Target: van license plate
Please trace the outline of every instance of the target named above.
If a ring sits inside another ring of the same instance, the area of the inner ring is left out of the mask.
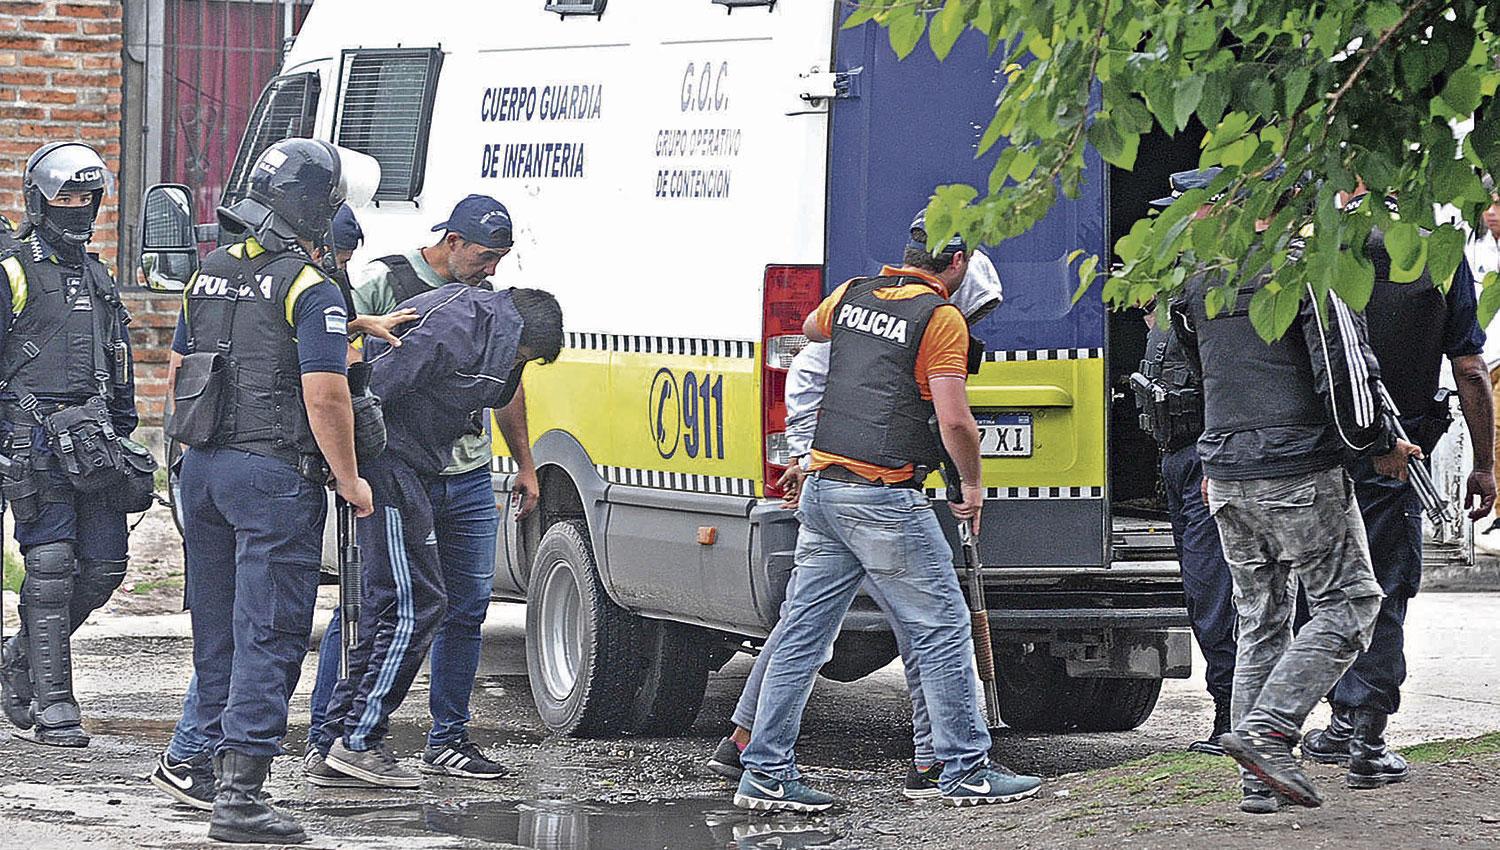
[[[1032,423],[1033,415],[1029,413],[992,413],[976,412],[975,417],[979,427],[981,455],[985,457],[1032,457]]]

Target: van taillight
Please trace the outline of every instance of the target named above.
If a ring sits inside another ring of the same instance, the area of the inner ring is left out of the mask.
[[[762,404],[764,447],[764,490],[766,498],[778,498],[784,494],[776,484],[789,462],[785,432],[786,410],[784,395],[787,371],[793,358],[808,341],[802,330],[803,321],[819,304],[823,296],[823,270],[821,266],[801,265],[768,265],[765,272],[763,303],[763,339]]]

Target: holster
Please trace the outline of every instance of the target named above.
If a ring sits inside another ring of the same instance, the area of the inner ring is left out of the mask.
[[[228,360],[226,356],[217,352],[198,352],[184,356],[176,374],[173,413],[166,425],[167,435],[188,446],[201,447],[206,446],[217,430],[221,419]]]
[[[41,496],[38,485],[37,476],[32,467],[29,448],[19,451],[7,451],[11,464],[0,478],[0,493],[9,507],[16,522],[26,523],[35,521],[40,515]]]

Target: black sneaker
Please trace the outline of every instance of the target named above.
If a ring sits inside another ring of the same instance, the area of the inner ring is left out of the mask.
[[[905,780],[902,793],[906,798],[914,800],[935,798],[940,796],[939,782],[944,766],[942,762],[935,762],[924,770],[919,770],[914,763],[909,763],[908,771]]]
[[[501,765],[487,757],[485,753],[471,741],[465,739],[439,748],[428,747],[423,754],[418,768],[422,773],[485,780],[499,779],[507,773]]]
[[[415,789],[421,786],[421,775],[400,765],[397,760],[381,742],[374,742],[366,751],[352,751],[345,746],[342,740],[337,740],[325,758],[325,765],[335,770],[377,786],[401,789]]]
[[[175,761],[164,751],[159,758],[156,766],[149,778],[150,783],[181,804],[203,811],[212,811],[215,794],[215,778],[213,772],[211,755],[205,752],[185,761]]]
[[[740,747],[730,738],[726,737],[721,740],[713,754],[706,764],[708,769],[719,776],[737,783],[744,771],[740,758]]]
[[[1242,812],[1253,814],[1273,814],[1279,812],[1281,807],[1281,799],[1268,786],[1255,779],[1247,779],[1242,781],[1242,799],[1239,807]]]
[[[1220,743],[1228,754],[1267,785],[1273,791],[1295,804],[1310,808],[1322,806],[1322,798],[1292,753],[1293,739],[1279,733],[1254,731],[1231,731],[1220,738]]]
[[[326,764],[325,757],[315,747],[309,746],[304,758],[304,779],[309,785],[325,788],[369,788],[374,787],[369,783],[331,768]]]

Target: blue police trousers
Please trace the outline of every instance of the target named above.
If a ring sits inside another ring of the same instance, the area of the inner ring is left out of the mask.
[[[1162,472],[1175,544],[1179,557],[1187,610],[1193,631],[1205,658],[1205,687],[1216,701],[1227,702],[1232,694],[1236,652],[1236,616],[1233,599],[1233,586],[1229,566],[1225,560],[1218,528],[1201,493],[1202,465],[1195,445],[1191,444],[1163,455]]]
[[[310,632],[317,588],[326,505],[325,489],[303,478],[290,463],[229,448],[192,448],[184,455],[180,481],[185,520],[187,596],[192,624],[197,703],[197,728],[217,752],[231,750],[259,758],[277,755],[286,730],[288,703],[297,683]]]

